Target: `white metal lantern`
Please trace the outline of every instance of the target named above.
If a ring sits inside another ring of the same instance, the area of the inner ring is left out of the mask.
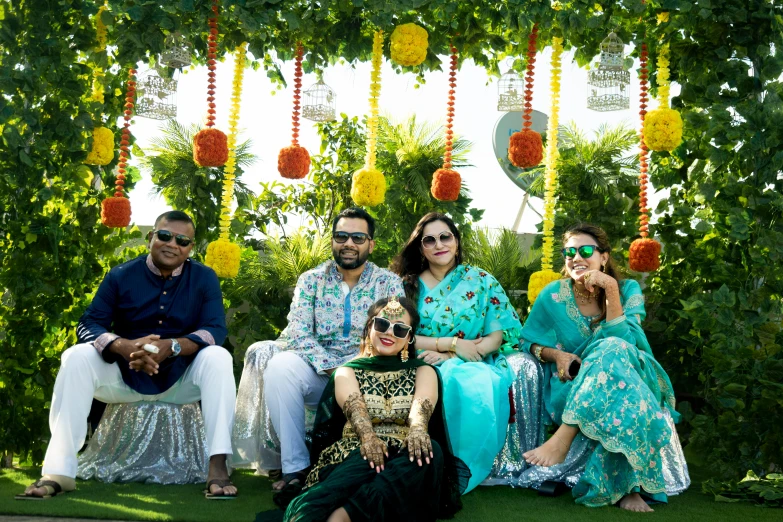
[[[156,69],[151,69],[142,75],[137,85],[136,94],[137,99],[134,108],[136,116],[159,120],[163,120],[176,118],[177,111],[176,100],[177,85],[178,81],[174,78],[163,78]]]
[[[624,42],[612,31],[602,42],[600,46],[601,50],[598,67],[590,71],[588,75],[588,92],[587,105],[589,109],[601,112],[629,109],[630,103],[630,72],[624,67]]]
[[[302,116],[312,121],[321,122],[331,121],[336,119],[336,95],[333,89],[327,85],[320,79],[317,83],[306,89],[303,93]]]
[[[524,102],[525,104],[524,94],[525,86],[523,77],[513,70],[510,70],[501,76],[498,86],[498,101],[497,110],[507,112],[517,111],[520,112],[524,111]]]
[[[167,36],[164,42],[164,50],[160,56],[160,63],[165,66],[175,68],[175,69],[190,66],[192,62],[191,53],[192,55],[192,44],[182,35],[178,31]]]

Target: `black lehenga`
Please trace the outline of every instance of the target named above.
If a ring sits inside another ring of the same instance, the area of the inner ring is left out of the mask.
[[[451,517],[461,508],[460,496],[467,486],[470,474],[466,465],[452,454],[440,400],[437,403],[429,424],[434,456],[430,463],[422,466],[410,461],[407,449],[403,444],[408,432],[407,420],[413,398],[416,370],[425,363],[414,358],[404,363],[397,357],[373,357],[354,360],[344,366],[353,367],[377,437],[388,445],[389,455],[382,473],[376,473],[361,456],[359,449],[360,442],[335,399],[334,380],[330,379],[320,403],[312,436],[311,459],[315,464],[301,493],[291,500],[282,519],[288,522],[309,522],[324,521],[339,507],[346,509],[352,521],[393,521],[422,522]],[[280,513],[260,512],[257,521],[281,520]],[[282,508],[292,494],[290,489],[276,495],[275,500]]]

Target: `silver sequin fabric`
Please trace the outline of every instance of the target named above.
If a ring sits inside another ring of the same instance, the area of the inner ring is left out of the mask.
[[[186,484],[207,482],[208,460],[205,429],[201,411],[197,403],[179,405],[160,402],[137,402],[107,405],[99,426],[84,452],[79,456],[77,477],[84,480],[95,479],[105,482],[141,482],[153,484]]]

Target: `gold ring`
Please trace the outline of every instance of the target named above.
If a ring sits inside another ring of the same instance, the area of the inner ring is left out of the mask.
[[[561,368],[561,369],[558,370],[558,373],[560,377],[564,377],[565,373],[565,370]]]
[[[584,276],[584,281],[586,282],[590,280],[591,274],[589,273]]]

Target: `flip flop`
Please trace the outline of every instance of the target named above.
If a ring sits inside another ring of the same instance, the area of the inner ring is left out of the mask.
[[[233,483],[228,479],[211,479],[207,484],[207,488],[204,490],[205,498],[209,500],[232,500],[236,498],[238,494],[232,495],[220,494],[216,494],[210,493],[210,489],[211,485],[217,485],[221,488],[224,488],[228,486],[233,486]]]
[[[300,486],[303,486],[306,480],[309,473],[309,468],[308,468],[295,472],[282,474],[281,480],[274,482],[276,483],[280,481],[284,482],[283,488],[278,489],[272,488],[273,491],[281,491],[291,484],[294,481],[299,481]]]
[[[59,483],[51,480],[45,480],[41,479],[32,484],[31,486],[37,488],[43,487],[47,489],[47,495],[41,496],[22,494],[15,495],[15,500],[47,500],[62,493],[62,488]]]

